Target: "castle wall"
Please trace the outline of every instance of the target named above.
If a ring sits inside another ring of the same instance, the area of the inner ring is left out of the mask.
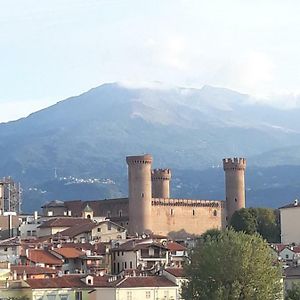
[[[182,238],[193,235],[200,235],[209,229],[215,228],[220,229],[225,228],[226,218],[225,206],[224,201],[197,200],[181,199],[175,199],[153,198],[152,201],[152,229],[155,234],[167,235],[173,238]]]

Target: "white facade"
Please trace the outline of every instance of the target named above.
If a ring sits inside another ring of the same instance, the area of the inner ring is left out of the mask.
[[[284,244],[290,244],[294,243],[296,244],[300,244],[300,229],[299,231],[300,225],[300,202],[298,205],[298,201],[294,203],[296,204],[289,206],[291,207],[286,207],[280,208],[281,231],[281,243]]]

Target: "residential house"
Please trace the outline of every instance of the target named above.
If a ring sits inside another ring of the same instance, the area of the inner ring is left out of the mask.
[[[182,267],[188,258],[187,249],[186,247],[176,242],[170,241],[166,243],[166,248],[168,249],[168,253],[169,257],[168,261],[171,266],[178,267]]]
[[[151,239],[133,239],[129,240],[121,241],[114,242],[111,250],[112,252],[112,270],[113,274],[119,274],[122,270],[131,269],[146,269],[157,270],[164,266],[168,264],[168,259],[167,248],[161,244]]]
[[[20,245],[20,241],[19,237],[14,237],[4,240],[0,240],[0,261],[4,261],[8,262],[12,264],[17,264],[19,261],[21,247]]]

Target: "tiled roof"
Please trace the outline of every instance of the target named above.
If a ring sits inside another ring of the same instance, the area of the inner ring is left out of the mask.
[[[65,243],[61,244],[62,249],[63,248],[68,248],[72,247],[81,250],[91,250],[91,252],[94,252],[98,254],[99,255],[104,255],[106,252],[106,243],[96,243],[93,245],[89,243]]]
[[[56,248],[51,251],[53,251],[57,253],[65,258],[71,259],[73,258],[77,258],[85,254],[81,251],[75,248]]]
[[[166,249],[162,244],[148,240],[138,239],[134,239],[127,241],[119,245],[119,247],[116,247],[111,250],[118,251],[131,251],[143,249],[147,249],[150,247],[156,247]]]
[[[28,260],[29,260],[35,263],[42,263],[50,265],[57,265],[59,266],[63,264],[62,260],[53,255],[46,250],[36,249],[29,249],[28,252]]]
[[[82,276],[72,275],[68,275],[60,277],[43,279],[27,279],[26,281],[30,286],[31,288],[36,289],[58,288],[83,288],[87,287],[85,283],[81,281]]]
[[[126,288],[145,287],[173,287],[177,286],[177,285],[166,278],[162,276],[142,276],[140,277],[127,277],[116,285],[119,288]]]
[[[23,275],[24,271],[28,275],[48,274],[56,274],[57,272],[57,270],[50,268],[41,267],[37,266],[33,266],[21,265],[23,266],[17,265],[19,266],[11,266],[11,271],[14,272],[15,270],[18,275]]]
[[[98,225],[96,223],[92,222],[93,223],[82,224],[76,225],[66,229],[56,234],[58,236],[63,236],[73,238],[83,233],[91,232],[93,228],[94,228]]]
[[[176,242],[168,242],[166,246],[167,249],[171,251],[186,251],[187,249],[187,248],[180,244]]]
[[[279,253],[280,252],[284,249],[285,249],[287,245],[283,244],[270,244],[270,247],[275,250],[275,251]]]
[[[42,279],[27,279],[26,281],[29,286],[34,289],[64,288],[84,288],[88,289],[100,287],[113,287],[122,288],[155,287],[176,287],[177,285],[166,278],[162,276],[146,276],[134,277],[116,278],[116,280],[112,280],[114,277],[105,275],[103,276],[93,276],[93,285],[88,285],[84,283],[84,276],[80,275],[65,275],[61,277]]]
[[[297,267],[289,267],[285,269],[284,268],[284,273],[287,278],[300,278],[300,268],[299,266]]]
[[[92,220],[88,219],[68,217],[58,217],[46,221],[42,223],[39,227],[40,228],[59,227],[70,227],[78,225],[92,224],[93,222]]]
[[[176,277],[185,277],[183,268],[169,268],[165,269],[165,271]]]
[[[4,240],[0,240],[0,246],[19,246],[20,244],[20,242],[19,237],[11,237],[13,238],[9,238]]]

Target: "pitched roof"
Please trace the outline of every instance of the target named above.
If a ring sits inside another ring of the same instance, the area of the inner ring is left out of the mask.
[[[168,242],[166,246],[167,249],[171,251],[186,251],[187,249],[187,248],[180,244],[176,242]]]
[[[9,238],[4,240],[0,240],[0,246],[18,246],[20,245],[20,241],[19,237],[11,237],[13,238]]]
[[[50,268],[35,266],[21,265],[23,266],[17,265],[19,266],[11,266],[11,271],[14,272],[15,270],[18,275],[23,275],[24,272],[24,270],[27,275],[31,275],[48,274],[56,274],[57,272],[57,270]]]
[[[79,250],[75,248],[69,248],[65,247],[67,248],[55,248],[55,249],[51,251],[53,251],[57,253],[65,258],[71,259],[73,258],[77,258],[85,254],[84,253],[84,252]]]
[[[63,261],[52,254],[49,251],[40,249],[29,249],[27,258],[31,261],[37,263],[44,263],[50,265],[57,265],[59,266],[63,264]]]
[[[177,285],[166,278],[162,276],[142,276],[138,277],[127,277],[115,285],[119,288],[126,288],[145,287],[173,287],[177,286]]]
[[[296,267],[289,267],[285,269],[284,270],[285,277],[290,278],[296,278],[294,277],[300,278],[300,267],[298,266]]]
[[[166,268],[165,271],[176,277],[185,277],[184,271],[183,268]]]
[[[31,288],[36,289],[58,288],[83,288],[87,287],[85,283],[81,281],[81,276],[75,275],[68,275],[60,277],[43,279],[28,279],[25,281],[29,284]]]
[[[78,225],[92,224],[93,222],[93,221],[89,219],[68,217],[56,217],[58,218],[53,218],[46,221],[42,223],[39,227],[40,228],[59,227],[70,227]]]
[[[98,225],[97,224],[93,222],[91,223],[83,224],[79,224],[68,228],[60,232],[55,234],[55,235],[59,236],[63,236],[73,238],[83,233],[91,232],[93,228],[94,228]]]
[[[300,208],[300,201],[298,201],[297,199],[293,201],[293,202],[279,208],[279,209],[292,208]]]
[[[166,249],[161,243],[153,242],[152,240],[136,239],[131,239],[121,244],[117,247],[116,247],[111,250],[118,251],[133,251],[143,249],[147,249],[150,247],[156,247]]]

